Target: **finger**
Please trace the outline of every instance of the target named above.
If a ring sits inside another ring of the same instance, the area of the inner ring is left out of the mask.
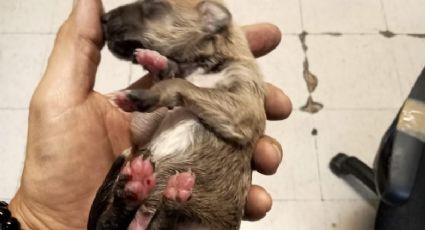
[[[252,185],[248,192],[247,201],[245,208],[245,214],[244,218],[245,220],[254,221],[261,219],[265,216],[267,212],[271,210],[272,204],[272,199],[270,195],[266,192],[264,188],[261,187],[256,185]]]
[[[100,22],[100,17],[102,13],[102,5],[100,0],[78,0],[69,17],[58,32],[45,74],[36,90],[34,97],[49,98],[53,97],[57,98],[59,95],[62,104],[68,104],[68,102],[79,102],[86,97],[93,87],[97,67],[100,61],[100,50],[102,46],[102,32]]]
[[[281,90],[275,86],[271,84],[267,83],[266,87],[265,106],[266,113],[267,117],[267,119],[272,120],[281,120],[286,118],[291,114],[292,110],[292,104],[288,96]]]
[[[260,57],[268,53],[277,47],[280,43],[282,34],[278,27],[272,24],[268,23],[259,24],[244,26],[242,28],[245,32],[248,42],[250,46],[251,50],[256,57]]]
[[[266,175],[270,175],[274,174],[277,170],[283,158],[282,149],[281,145],[274,139],[268,136],[264,136],[258,140],[256,146],[253,158],[253,168],[259,172]]]
[[[103,44],[103,41],[101,25],[101,17],[104,11],[103,6],[101,0],[76,0],[75,5],[68,20],[75,21],[76,27],[77,36],[79,36],[85,39],[91,41],[97,45],[100,49]]]

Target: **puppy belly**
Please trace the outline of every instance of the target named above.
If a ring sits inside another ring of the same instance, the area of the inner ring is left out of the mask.
[[[201,125],[197,117],[185,109],[180,107],[178,107],[169,112],[167,116],[164,118],[154,136],[148,146],[151,152],[153,160],[155,161],[161,158],[170,154],[184,154],[187,150],[194,142],[194,132],[197,127],[198,129]]]

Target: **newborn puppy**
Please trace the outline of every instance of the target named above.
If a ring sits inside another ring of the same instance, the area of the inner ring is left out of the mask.
[[[257,139],[263,134],[265,126],[264,97],[264,86],[260,72],[242,31],[233,22],[230,13],[221,1],[179,0],[141,0],[112,10],[103,16],[102,21],[106,42],[113,54],[122,59],[141,64],[155,76],[157,82],[150,89],[125,91],[116,94],[116,102],[124,111],[133,112],[132,132],[134,145],[132,149],[118,158],[113,165],[93,203],[89,218],[88,229],[183,229],[203,229],[220,230],[239,229],[251,180],[251,159]],[[140,123],[144,115],[160,114],[164,107],[169,109],[160,119],[160,125],[149,140],[139,138],[143,127]]]

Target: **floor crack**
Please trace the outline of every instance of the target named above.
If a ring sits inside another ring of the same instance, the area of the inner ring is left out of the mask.
[[[300,108],[301,110],[302,111],[310,113],[316,113],[320,111],[323,107],[323,103],[315,102],[313,99],[312,94],[316,89],[318,85],[319,81],[316,75],[311,72],[309,67],[309,63],[308,59],[307,54],[308,47],[307,47],[305,39],[308,34],[305,30],[299,36],[299,38],[301,42],[303,51],[305,56],[303,66],[303,76],[306,83],[309,95],[309,96],[305,105]]]

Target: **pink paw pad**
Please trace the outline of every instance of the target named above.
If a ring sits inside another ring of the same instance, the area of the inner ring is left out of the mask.
[[[126,91],[117,91],[110,94],[110,97],[114,104],[126,112],[132,112],[136,110],[134,103],[129,100],[128,95],[130,91],[128,90],[124,90]]]
[[[195,182],[195,176],[189,169],[189,172],[177,173],[169,178],[168,182],[163,194],[167,199],[176,201],[180,202],[184,202],[190,199],[193,189]]]
[[[145,69],[152,73],[157,73],[167,68],[168,64],[168,60],[167,58],[156,51],[145,49],[136,49],[134,53],[134,56],[137,62],[142,65]]]
[[[155,178],[153,166],[149,159],[145,160],[141,157],[135,158],[122,169],[121,174],[127,176],[128,180],[125,186],[124,190],[127,195],[129,199],[140,201],[143,201],[153,189],[156,183],[156,178]]]

